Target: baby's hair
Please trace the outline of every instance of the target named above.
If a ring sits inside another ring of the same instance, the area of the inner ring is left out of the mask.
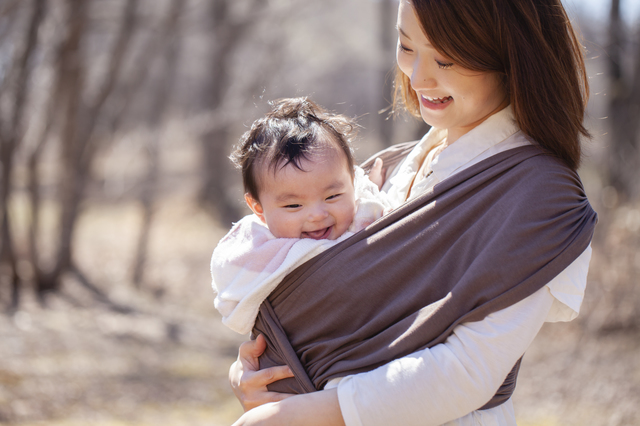
[[[582,47],[560,0],[410,0],[426,37],[438,52],[450,58],[461,67],[475,71],[494,72],[500,74],[518,125],[522,131],[550,153],[561,159],[574,170],[578,168],[581,156],[580,135],[588,137],[589,133],[582,123],[589,92]],[[420,117],[420,102],[411,86],[410,78],[397,69],[395,87],[394,106],[400,106],[401,101],[412,116]]]
[[[251,129],[244,134],[234,149],[230,157],[235,166],[241,169],[245,192],[255,199],[259,201],[259,187],[255,172],[256,166],[264,166],[275,174],[278,170],[290,164],[303,171],[302,160],[309,160],[312,154],[332,143],[345,154],[349,171],[353,177],[354,169],[354,161],[351,145],[356,133],[357,126],[353,120],[343,115],[332,113],[305,97],[299,98],[288,98],[270,102],[272,110],[252,124]]]

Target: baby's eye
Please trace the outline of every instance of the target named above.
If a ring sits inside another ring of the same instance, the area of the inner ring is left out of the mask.
[[[291,204],[283,206],[286,209],[296,209],[301,207],[301,205],[299,204]]]
[[[335,199],[341,196],[343,194],[335,194],[330,196],[325,200],[328,200]]]

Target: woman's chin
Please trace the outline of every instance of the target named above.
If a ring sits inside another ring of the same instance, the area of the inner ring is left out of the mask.
[[[421,109],[421,116],[424,122],[430,126],[436,128],[440,129],[445,128],[443,120],[439,120],[435,117],[433,115],[429,110],[425,111],[422,107]]]

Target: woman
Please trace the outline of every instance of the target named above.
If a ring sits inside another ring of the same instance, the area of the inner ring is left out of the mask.
[[[398,14],[397,91],[409,111],[434,127],[390,174],[382,188],[399,203],[413,199],[477,164],[523,146],[536,145],[563,162],[566,168],[576,170],[580,161],[580,135],[588,135],[582,123],[588,91],[581,48],[559,0],[532,1],[528,0],[401,0]],[[489,400],[524,353],[544,322],[568,321],[577,316],[583,296],[591,250],[589,244],[556,276],[532,294],[477,321],[458,324],[444,342],[393,361],[369,372],[348,376],[332,389],[296,396],[266,392],[266,385],[291,375],[285,366],[258,371],[257,357],[264,351],[264,340],[260,338],[241,347],[239,359],[230,370],[231,385],[247,411],[237,425],[257,424],[388,425],[393,424],[512,425],[516,423],[511,400],[488,409],[478,409]],[[521,262],[531,262],[525,255]]]

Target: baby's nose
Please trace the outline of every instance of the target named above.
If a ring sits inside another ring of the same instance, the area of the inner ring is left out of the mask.
[[[315,206],[309,213],[309,220],[314,221],[322,220],[326,218],[328,216],[328,212],[326,208],[323,207],[325,206]]]

